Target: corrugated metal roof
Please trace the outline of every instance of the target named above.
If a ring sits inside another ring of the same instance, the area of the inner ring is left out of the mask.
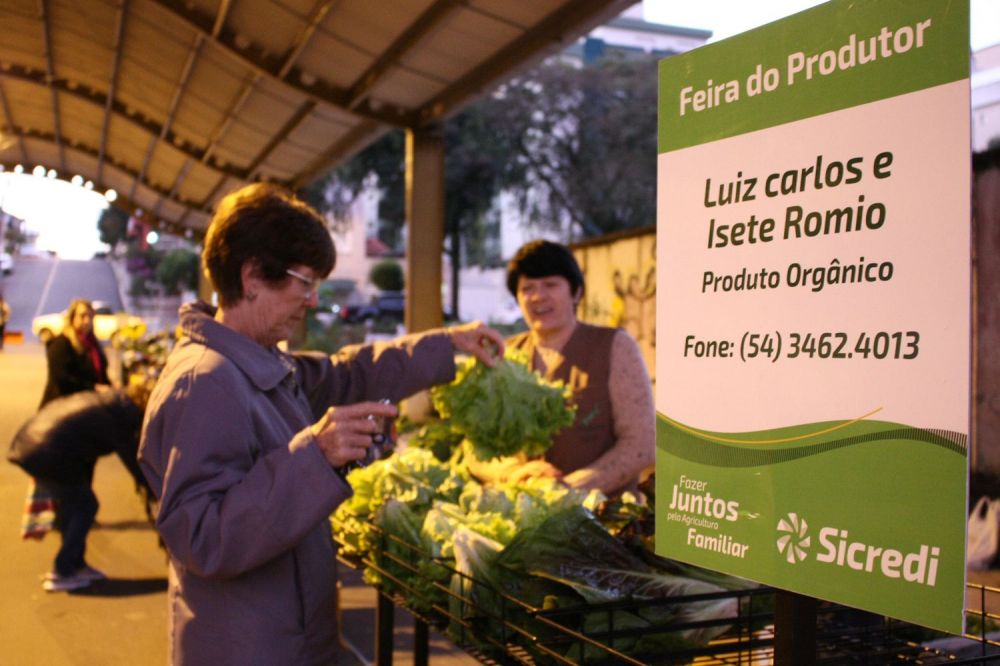
[[[68,0],[0,0],[0,113],[3,129],[0,160],[8,168],[19,163],[29,170],[39,163],[65,177],[78,173],[101,190],[114,188],[127,208],[136,207],[174,227],[204,228],[219,197],[244,182],[269,179],[295,188],[309,183],[393,127],[422,127],[453,113],[522,67],[564,47],[591,28],[619,14],[636,0]]]

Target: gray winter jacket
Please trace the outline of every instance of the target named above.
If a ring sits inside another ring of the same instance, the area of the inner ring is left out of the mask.
[[[453,348],[446,333],[407,337],[390,344],[358,347],[332,357],[316,354],[288,354],[261,346],[213,320],[211,307],[199,302],[181,307],[182,340],[172,353],[148,405],[139,456],[140,465],[160,501],[156,525],[170,553],[169,581],[170,651],[172,664],[223,665],[332,664],[336,645],[336,563],[328,516],[352,491],[328,464],[308,429],[330,406],[384,398],[396,401],[433,384],[450,381],[454,375]]]

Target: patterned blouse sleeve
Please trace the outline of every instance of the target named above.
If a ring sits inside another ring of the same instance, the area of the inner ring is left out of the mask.
[[[637,343],[627,331],[619,328],[612,343],[609,378],[609,394],[614,421],[615,445],[588,467],[590,473],[586,486],[599,488],[606,493],[613,493],[638,480],[642,471],[655,463],[655,412],[650,378]]]

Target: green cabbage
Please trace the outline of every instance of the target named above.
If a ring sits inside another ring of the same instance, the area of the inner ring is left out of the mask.
[[[561,383],[548,382],[527,367],[527,359],[523,352],[509,349],[507,356],[491,368],[471,357],[460,363],[453,383],[434,387],[431,391],[433,405],[440,415],[469,442],[476,457],[483,461],[523,453],[530,457],[544,454],[552,446],[552,438],[558,431],[573,423],[576,406],[571,404],[571,390]]]

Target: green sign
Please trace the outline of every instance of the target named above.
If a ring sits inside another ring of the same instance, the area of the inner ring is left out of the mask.
[[[954,632],[963,630],[970,338],[969,9],[967,0],[837,0],[748,33],[661,62],[659,105],[657,347],[657,552],[778,587]]]

